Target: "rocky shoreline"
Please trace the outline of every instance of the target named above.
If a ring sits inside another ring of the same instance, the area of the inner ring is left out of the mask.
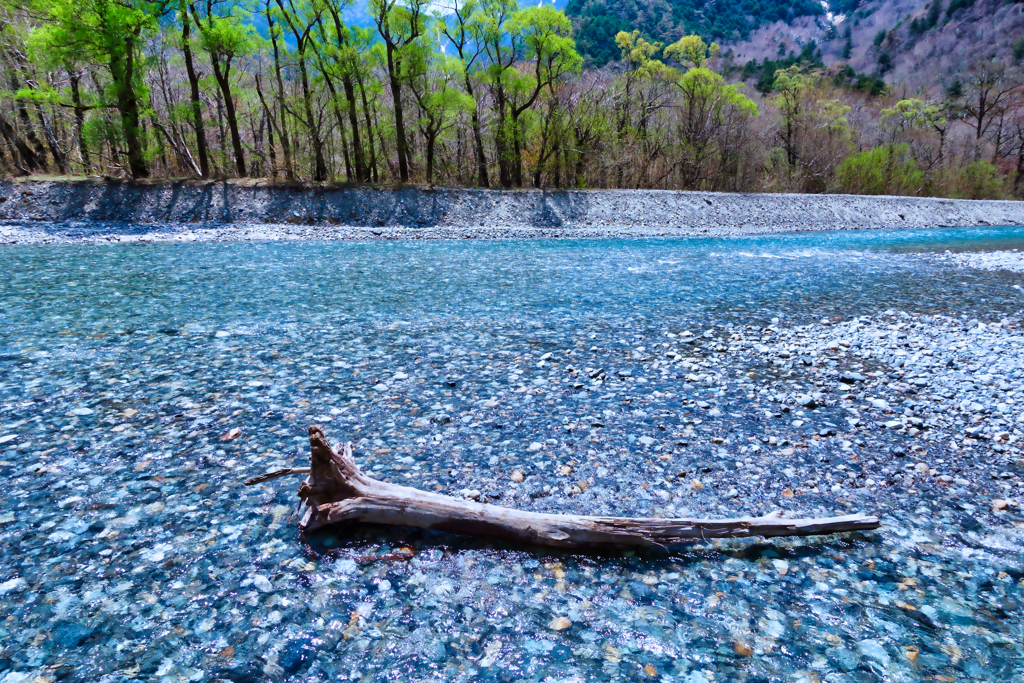
[[[251,182],[160,182],[139,184],[114,181],[0,181],[0,244],[23,244],[131,241],[226,241],[527,238],[590,237],[720,236],[804,231],[1024,225],[1024,202],[837,195],[745,194],[637,190],[595,191],[486,190],[431,188],[373,188],[334,186],[293,186]]]

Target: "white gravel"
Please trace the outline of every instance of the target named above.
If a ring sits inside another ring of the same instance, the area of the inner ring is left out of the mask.
[[[992,271],[1004,270],[1014,272],[1024,272],[1024,254],[1015,250],[1008,251],[961,253],[948,253],[939,257],[963,267]]]

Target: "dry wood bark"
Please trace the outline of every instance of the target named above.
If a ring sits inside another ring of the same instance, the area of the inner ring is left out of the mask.
[[[825,518],[783,519],[778,512],[755,518],[708,519],[617,518],[537,513],[478,503],[375,480],[364,474],[354,462],[350,443],[339,453],[333,451],[320,426],[309,427],[312,467],[281,470],[252,478],[245,483],[252,486],[281,476],[309,473],[299,488],[298,495],[308,507],[299,527],[307,533],[328,525],[351,522],[384,524],[480,536],[537,545],[587,550],[635,546],[666,546],[700,539],[761,536],[765,537],[818,535],[875,529],[881,526],[878,517],[859,514]]]

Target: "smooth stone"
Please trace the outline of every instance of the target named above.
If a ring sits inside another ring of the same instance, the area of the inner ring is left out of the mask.
[[[880,642],[876,640],[870,639],[859,642],[858,648],[861,654],[880,663],[884,667],[888,667],[892,660]]]

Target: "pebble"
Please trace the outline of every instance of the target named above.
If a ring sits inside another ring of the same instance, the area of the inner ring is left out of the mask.
[[[269,579],[261,575],[255,575],[252,579],[253,585],[261,592],[267,593],[273,590],[273,587]]]
[[[566,617],[561,616],[553,618],[550,622],[549,620],[547,627],[551,630],[556,631],[562,631],[572,627],[572,622]]]

